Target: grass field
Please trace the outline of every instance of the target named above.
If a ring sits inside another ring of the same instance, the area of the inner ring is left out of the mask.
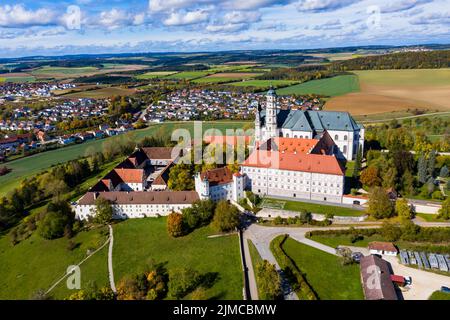
[[[315,94],[333,97],[343,95],[351,92],[355,92],[359,91],[359,85],[357,76],[351,75],[344,75],[331,78],[310,81],[293,86],[277,90],[278,95],[291,95],[295,94],[299,95],[306,94]]]
[[[22,72],[18,73],[4,73],[0,74],[0,82],[9,82],[18,83],[29,82],[33,82],[37,79],[35,77],[28,73]]]
[[[190,80],[198,78],[204,77],[210,74],[212,72],[206,71],[187,71],[185,72],[181,72],[169,75],[163,78],[177,80]]]
[[[352,243],[350,239],[352,237],[349,235],[321,235],[319,236],[312,236],[310,239],[321,243],[329,246],[335,248],[340,245],[347,246],[363,247],[367,247],[368,243],[374,241],[384,241],[380,236],[376,235],[369,237],[365,236],[363,240],[360,240],[354,243]]]
[[[296,83],[299,81],[283,80],[251,80],[247,81],[244,81],[232,83],[229,84],[235,86],[239,86],[246,87],[244,86],[250,87],[254,87],[263,89],[265,88],[269,88],[271,84],[272,85],[277,88],[278,87],[291,85]]]
[[[206,83],[223,83],[237,81],[245,79],[251,79],[257,76],[261,75],[261,73],[236,72],[226,72],[221,73],[218,73],[201,78],[196,79],[191,82],[201,84]]]
[[[435,291],[429,298],[429,300],[450,300],[450,294],[448,293],[443,292],[439,291]]]
[[[163,71],[159,72],[149,72],[136,76],[137,79],[145,80],[146,79],[152,79],[165,77],[176,73],[176,71]]]
[[[60,78],[73,77],[77,77],[91,75],[98,71],[100,69],[93,67],[55,67],[46,66],[32,71],[32,75],[38,77]]]
[[[263,204],[267,204],[269,208],[282,209],[292,211],[301,211],[305,210],[313,213],[324,214],[332,214],[336,216],[360,216],[365,214],[364,211],[343,207],[311,203],[275,199],[265,198]]]
[[[125,221],[114,226],[114,243],[113,260],[116,283],[125,275],[141,271],[149,259],[153,259],[157,262],[167,262],[167,268],[182,267],[189,267],[202,273],[217,273],[218,277],[213,286],[207,290],[207,294],[210,299],[242,299],[242,291],[243,283],[239,247],[239,241],[237,235],[209,238],[207,236],[215,233],[208,227],[201,228],[186,236],[174,239],[169,236],[166,229],[166,218],[150,218],[148,219],[136,219]]]
[[[359,265],[354,265],[342,266],[338,257],[298,242],[290,238],[288,238],[282,247],[286,253],[295,263],[304,275],[307,281],[321,300],[363,300],[364,298],[360,280],[360,276]]]
[[[407,110],[419,109],[433,111],[450,111],[450,69],[410,69],[406,70],[383,70],[355,71],[354,73],[358,76],[361,90],[358,92],[349,93],[345,95],[332,98],[325,105],[325,110],[334,110],[347,111],[355,115],[367,115],[406,111]]]
[[[87,150],[101,150],[105,139],[102,139],[66,147],[51,151],[41,153],[28,157],[23,158],[7,163],[6,166],[12,169],[11,173],[0,177],[0,195],[4,195],[18,186],[20,181],[25,177],[29,177],[54,165],[76,159],[84,156]],[[141,130],[137,130],[132,132],[136,140],[140,140],[146,136],[150,136],[160,130],[169,137],[175,128],[186,128],[193,134],[193,122],[169,122],[164,124],[154,125]],[[225,129],[235,129],[242,128],[251,122],[241,121],[234,122],[230,121],[224,122],[219,121],[217,122],[205,122],[203,125],[203,131],[212,128],[218,129],[225,133]],[[120,135],[106,139],[120,139]]]
[[[60,96],[71,99],[72,98],[85,98],[100,99],[107,98],[113,96],[128,96],[137,92],[133,89],[129,89],[118,87],[108,87],[99,89],[83,91],[65,94]]]
[[[0,299],[28,299],[39,289],[47,289],[65,274],[68,266],[78,263],[86,257],[87,248],[96,248],[105,242],[106,238],[98,229],[79,233],[71,240],[80,245],[72,251],[67,250],[68,239],[64,238],[53,240],[46,240],[40,237],[36,232],[29,238],[12,247],[9,236],[4,235],[0,236],[0,274]],[[107,266],[106,253],[103,249],[95,255],[91,257],[92,261],[88,260],[80,267],[82,288],[90,281],[95,279],[98,286],[107,285]],[[52,293],[55,298],[62,299],[70,294],[63,281]]]

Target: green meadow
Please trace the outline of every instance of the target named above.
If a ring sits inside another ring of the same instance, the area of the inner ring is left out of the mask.
[[[359,91],[359,84],[358,77],[353,75],[345,75],[341,76],[336,76],[336,77],[310,81],[277,90],[278,95],[293,95],[314,94],[328,96],[332,97],[337,96],[343,95],[351,92],[355,92]]]

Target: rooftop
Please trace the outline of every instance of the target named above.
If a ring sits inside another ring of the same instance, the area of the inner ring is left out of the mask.
[[[394,244],[390,242],[372,242],[368,244],[369,251],[370,250],[379,250],[392,252],[396,252],[398,251]]]
[[[190,204],[200,199],[199,198],[197,192],[193,191],[175,191],[135,192],[118,192],[116,191],[112,192],[87,192],[78,202],[79,205],[94,205],[97,197],[103,198],[108,200],[113,204],[121,204],[119,205],[127,204],[131,205],[144,204]]]
[[[228,167],[221,167],[223,168],[218,168],[202,172],[200,176],[203,181],[206,177],[208,179],[210,187],[211,186],[223,184],[224,184],[232,182],[233,178],[233,174],[232,173],[229,169]]]
[[[388,262],[374,255],[369,255],[360,259],[360,269],[363,289],[366,300],[398,300],[396,292],[390,276],[391,276],[390,268]]]

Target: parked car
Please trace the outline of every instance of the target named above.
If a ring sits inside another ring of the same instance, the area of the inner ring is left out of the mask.
[[[361,259],[363,256],[364,255],[360,252],[353,252],[351,255],[351,257],[354,261],[359,263]]]
[[[445,286],[441,286],[441,292],[448,293],[450,293],[450,288],[449,288]]]

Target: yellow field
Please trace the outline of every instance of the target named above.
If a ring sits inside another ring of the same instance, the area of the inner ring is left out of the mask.
[[[416,69],[412,70],[393,70],[355,71],[359,78],[361,91],[333,98],[328,101],[325,106],[325,110],[334,110],[347,111],[355,115],[360,115],[381,113],[411,109],[420,109],[436,111],[446,111],[450,110],[450,69]]]

